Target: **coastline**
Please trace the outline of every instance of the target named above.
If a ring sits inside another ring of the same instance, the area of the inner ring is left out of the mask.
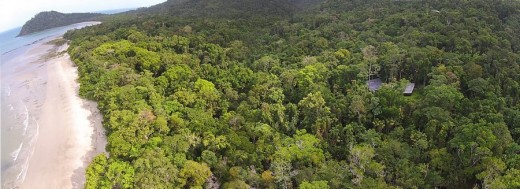
[[[97,108],[97,103],[79,98],[79,84],[77,80],[77,69],[66,52],[67,44],[58,47],[46,42],[62,37],[59,35],[31,44],[27,51],[3,63],[6,68],[1,75],[3,84],[7,83],[12,89],[12,98],[19,98],[27,109],[27,117],[30,116],[31,126],[30,140],[31,145],[24,145],[28,150],[22,171],[15,177],[20,178],[21,183],[13,183],[13,188],[63,188],[83,188],[85,180],[85,174],[86,168],[94,156],[105,151],[106,139],[101,122],[102,118]]]

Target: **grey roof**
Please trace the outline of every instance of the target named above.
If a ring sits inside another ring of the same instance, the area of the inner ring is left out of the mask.
[[[367,82],[367,83],[369,90],[373,92],[378,90],[381,87],[382,83],[381,79],[373,79],[368,81]]]
[[[412,94],[415,86],[415,83],[409,83],[406,87],[403,93],[408,94]]]

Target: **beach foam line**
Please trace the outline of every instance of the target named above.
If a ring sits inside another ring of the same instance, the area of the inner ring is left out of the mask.
[[[7,88],[7,96],[9,97],[11,94],[11,89],[9,85]]]
[[[18,174],[16,179],[17,183],[21,183],[25,180],[29,166],[29,159],[31,158],[27,157],[25,162],[22,166],[20,173]]]
[[[36,125],[35,131],[32,135],[28,137],[31,141],[28,141],[28,145],[23,145],[26,144],[22,142],[17,150],[13,151],[11,154],[13,158],[13,164],[14,162],[18,168],[19,166],[19,171],[13,184],[17,186],[24,182],[28,172],[30,159],[33,155],[35,150],[35,145],[38,139],[39,133],[39,127],[40,127],[37,121],[33,118],[32,117],[32,122],[33,120],[35,127]],[[22,157],[25,158],[25,161],[16,163],[17,160]],[[8,183],[4,183],[4,188],[6,185]],[[18,187],[13,187],[16,188]]]
[[[33,117],[33,121],[35,122],[36,128],[36,132],[31,136],[30,147],[30,152],[26,158],[25,162],[21,165],[21,169],[17,176],[16,181],[16,183],[23,183],[25,180],[29,167],[29,161],[33,155],[35,150],[35,144],[37,141],[39,134],[39,125]]]
[[[25,136],[26,135],[29,123],[29,112],[25,103],[24,102],[25,114],[26,116],[23,122],[24,128],[23,136]]]
[[[22,142],[19,146],[15,151],[11,152],[11,156],[13,157],[13,161],[16,161],[17,160],[22,148],[24,143]]]
[[[40,126],[39,126],[38,122],[36,122],[33,118],[33,122],[34,121],[36,126],[36,130],[34,134],[32,134],[30,138],[31,138],[30,143],[31,146],[35,144],[37,142],[39,135],[39,130]],[[35,149],[31,150],[34,151],[34,150]]]

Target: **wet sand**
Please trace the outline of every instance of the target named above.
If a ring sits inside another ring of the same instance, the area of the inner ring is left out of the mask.
[[[14,86],[12,95],[22,100],[27,106],[33,117],[37,127],[34,135],[33,150],[29,155],[25,178],[20,187],[33,189],[42,188],[83,188],[85,180],[85,169],[94,156],[105,151],[106,139],[101,123],[102,118],[97,109],[97,103],[79,98],[79,85],[77,81],[77,69],[66,52],[67,45],[57,47],[46,42],[53,39],[48,39],[32,44],[29,50],[20,57],[16,57],[5,63],[10,64],[12,70],[4,71],[2,77],[3,83],[7,82]],[[56,57],[56,52],[64,52]],[[9,76],[4,75],[9,72]]]

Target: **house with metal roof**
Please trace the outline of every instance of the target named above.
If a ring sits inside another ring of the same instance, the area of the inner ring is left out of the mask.
[[[415,83],[408,83],[408,84],[404,90],[403,93],[404,95],[408,96],[412,95],[415,85]]]
[[[370,91],[373,92],[374,92],[380,89],[382,85],[383,84],[381,79],[377,78],[379,79],[372,79],[367,81],[367,85]],[[403,92],[404,95],[408,96],[412,95],[413,92],[415,87],[415,83],[408,83],[406,87]]]
[[[381,79],[377,78],[379,79],[374,79],[367,81],[367,83],[368,87],[371,92],[375,92],[376,91],[381,87],[382,83]]]

